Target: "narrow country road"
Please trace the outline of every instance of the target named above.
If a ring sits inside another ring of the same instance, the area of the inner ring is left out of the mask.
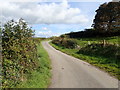
[[[42,42],[42,44],[45,49],[48,53],[50,57],[52,64],[52,74],[53,74],[52,78],[52,82],[50,86],[50,88],[118,88],[118,80],[110,76],[106,73],[85,62],[81,60],[65,54],[55,49],[51,46],[49,44],[47,41],[43,41],[45,42]]]

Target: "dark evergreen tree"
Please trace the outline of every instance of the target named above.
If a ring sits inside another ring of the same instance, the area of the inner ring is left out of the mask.
[[[101,5],[100,5],[99,9],[96,10],[96,14],[97,13],[94,20],[94,24],[93,25],[96,30],[101,33],[105,33],[106,35],[106,31],[109,35],[113,34],[113,35],[118,33],[115,32],[119,32],[120,28],[120,2],[108,2],[110,3],[105,3]]]

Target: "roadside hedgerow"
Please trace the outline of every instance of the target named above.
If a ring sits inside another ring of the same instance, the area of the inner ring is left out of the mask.
[[[13,87],[21,81],[23,81],[27,78],[24,77],[24,74],[29,73],[37,67],[37,57],[38,59],[37,53],[37,49],[35,41],[33,38],[34,34],[34,32],[27,24],[23,19],[21,19],[17,22],[16,22],[13,20],[7,22],[2,28],[2,87],[4,88]]]

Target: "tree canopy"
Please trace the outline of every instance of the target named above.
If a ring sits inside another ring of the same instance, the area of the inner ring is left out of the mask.
[[[105,3],[101,5],[100,6],[96,11],[97,14],[96,15],[94,21],[94,25],[93,23],[94,28],[100,32],[107,32],[105,31],[110,32],[114,32],[116,30],[120,30],[120,2],[108,2],[110,3]]]
[[[110,3],[105,3],[101,5],[100,6],[96,11],[95,19],[93,21],[92,29],[86,29],[83,31],[76,32],[72,32],[67,34],[68,35],[72,38],[76,38],[91,37],[101,37],[116,36],[120,36],[120,2],[108,2]]]

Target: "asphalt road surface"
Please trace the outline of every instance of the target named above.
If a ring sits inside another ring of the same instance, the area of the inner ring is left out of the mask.
[[[44,41],[43,43],[42,41],[42,44],[45,49],[48,53],[50,57],[52,64],[52,75],[53,73],[52,78],[50,88],[118,88],[118,80],[112,77],[108,74],[106,72],[102,71],[99,69],[93,66],[88,63],[81,60],[68,55],[61,52],[55,49],[51,46],[49,45],[48,41]]]

